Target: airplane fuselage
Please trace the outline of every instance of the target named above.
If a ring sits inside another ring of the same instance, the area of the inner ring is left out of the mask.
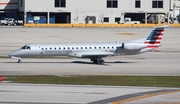
[[[26,56],[70,56],[80,58],[87,58],[85,57],[86,53],[88,56],[91,52],[92,56],[97,56],[94,54],[102,54],[102,58],[104,54],[104,56],[112,55],[110,56],[124,55],[128,55],[137,54],[141,52],[141,50],[131,51],[122,49],[122,43],[114,42],[116,43],[92,43],[74,44],[39,44],[28,44],[24,46],[20,49],[16,50],[9,54],[11,56],[19,57]]]
[[[7,55],[13,58],[19,58],[18,62],[22,61],[20,59],[20,58],[24,56],[69,56],[79,58],[88,58],[95,63],[102,64],[104,63],[104,60],[101,59],[108,56],[128,55],[133,55],[142,53],[147,52],[154,49],[159,47],[164,33],[164,29],[168,27],[169,26],[158,26],[153,29],[147,38],[133,41],[129,42],[123,42],[101,43],[82,43],[70,44],[72,43],[66,44],[28,44],[19,49],[14,51]]]

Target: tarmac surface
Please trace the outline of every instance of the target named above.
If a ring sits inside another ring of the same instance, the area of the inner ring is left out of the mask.
[[[179,76],[180,74],[180,55],[177,54],[156,52],[149,52],[151,53],[147,53],[140,55],[128,57],[111,57],[105,58],[103,59],[107,62],[103,65],[100,65],[94,64],[88,59],[79,59],[75,58],[71,59],[40,59],[24,58],[22,59],[23,63],[18,64],[16,59],[5,58],[1,59],[0,60],[0,73],[3,75],[55,75],[59,76],[68,75],[132,75],[139,76],[137,75],[146,76]]]
[[[18,65],[17,60],[9,58],[0,58],[0,74],[5,75],[60,75],[58,76],[65,75],[138,75],[161,76],[165,75],[168,76],[180,76],[180,40],[179,42],[180,36],[180,28],[173,28],[169,27],[171,28],[166,29],[162,42],[162,46],[156,49],[155,52],[149,52],[137,55],[130,56],[126,56],[110,57],[104,58],[105,62],[105,65],[96,65],[91,63],[89,59],[79,59],[71,58],[65,59],[60,58],[52,59],[48,58],[44,59],[44,58],[39,59],[33,58],[22,58],[23,63],[19,64]],[[7,56],[8,53],[25,45],[25,44],[36,43],[69,43],[69,42],[73,43],[98,42],[105,42],[126,41],[130,41],[147,37],[153,28],[33,28],[11,27],[1,27],[0,30],[1,32],[0,37],[0,57]]]
[[[89,59],[63,58],[22,58],[23,63],[17,63],[17,60],[9,58],[2,58],[7,56],[8,53],[25,45],[31,43],[71,43],[102,42],[129,41],[143,38],[147,37],[153,28],[33,28],[11,27],[0,27],[0,75],[56,75],[60,76],[65,75],[119,75],[164,76],[179,76],[180,74],[180,29],[171,27],[166,30],[162,42],[162,46],[158,48],[154,51],[132,56],[128,56],[108,57],[103,59],[106,61],[105,65],[96,65],[91,63]],[[176,104],[180,103],[179,97],[180,95],[179,89],[175,88],[142,87],[129,87],[125,86],[121,87],[103,86],[86,86],[64,85],[46,85],[24,84],[14,84],[0,83],[0,95],[4,95],[0,97],[0,104],[17,104],[21,103],[34,104],[47,104],[57,103],[66,104],[86,104],[84,103],[103,104],[107,103],[120,104],[122,103],[127,104],[145,104]]]
[[[12,84],[0,83],[0,104],[123,104],[121,103],[128,104],[179,104],[180,102],[179,97],[180,99],[180,89],[175,88],[171,88],[149,87],[140,87],[118,86],[101,86],[79,85],[58,85],[30,84]]]

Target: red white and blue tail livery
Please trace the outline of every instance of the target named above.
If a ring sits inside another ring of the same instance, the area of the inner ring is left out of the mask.
[[[152,29],[152,31],[148,37],[145,41],[144,43],[147,45],[147,48],[156,48],[160,46],[161,41],[164,34],[165,28],[169,27],[167,26],[158,26],[160,27],[155,27],[153,31]]]

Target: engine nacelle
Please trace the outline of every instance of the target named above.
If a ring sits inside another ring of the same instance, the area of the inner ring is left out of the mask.
[[[139,50],[145,48],[146,48],[146,44],[136,43],[122,43],[122,49],[129,50]]]

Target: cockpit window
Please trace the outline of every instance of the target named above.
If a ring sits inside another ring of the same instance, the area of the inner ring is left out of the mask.
[[[30,51],[30,46],[24,46],[20,49],[29,49]]]
[[[30,46],[26,46],[28,47],[26,48],[30,50]]]
[[[26,49],[26,46],[24,46],[20,49]]]

